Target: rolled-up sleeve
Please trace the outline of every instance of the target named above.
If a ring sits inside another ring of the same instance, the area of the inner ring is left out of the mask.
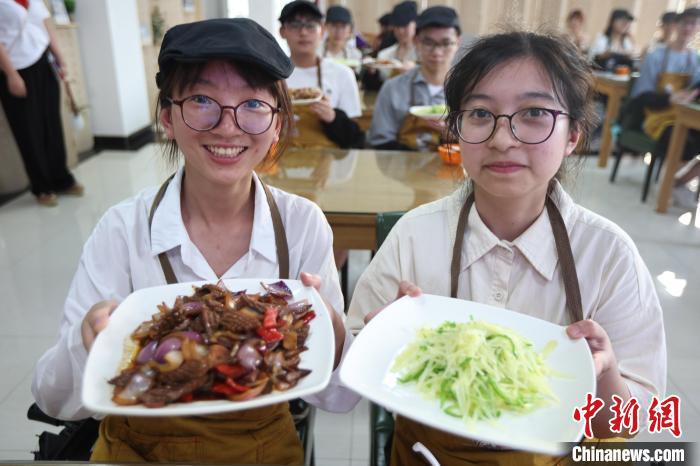
[[[598,305],[590,317],[600,324],[609,336],[621,375],[625,380],[632,395],[639,401],[640,411],[646,412],[653,396],[663,397],[666,389],[667,361],[665,336],[662,311],[651,275],[636,249],[631,243],[617,244],[618,251],[604,266],[603,280]]]

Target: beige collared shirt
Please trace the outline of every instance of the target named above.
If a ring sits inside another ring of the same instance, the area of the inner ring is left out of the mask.
[[[631,238],[614,223],[574,203],[558,183],[553,194],[568,231],[580,286],[584,317],[594,320],[602,326],[610,337],[620,370],[633,396],[638,398],[642,412],[646,410],[653,395],[662,396],[665,391],[667,367],[665,339],[662,312],[652,279]],[[469,213],[458,284],[458,297],[512,310],[563,325],[569,324],[565,292],[554,239],[546,209],[524,233],[512,242],[498,239],[484,224],[475,207]],[[362,329],[364,315],[396,299],[399,281],[406,280],[418,285],[425,293],[450,296],[450,266],[458,216],[465,195],[458,190],[453,195],[415,209],[404,215],[393,229],[357,284],[349,310],[348,326],[353,329]]]
[[[32,387],[37,404],[49,415],[62,419],[82,419],[94,414],[83,407],[81,401],[81,385],[87,354],[82,342],[81,322],[91,306],[100,301],[111,299],[121,303],[133,290],[166,284],[157,256],[165,251],[180,282],[205,280],[216,283],[219,279],[197,247],[190,239],[181,215],[180,198],[183,169],[180,169],[169,185],[155,213],[150,231],[148,225],[149,213],[158,187],[149,188],[109,209],[98,223],[85,246],[65,304],[58,340],[42,357],[37,364]],[[289,247],[290,278],[297,279],[301,271],[318,274],[322,277],[321,293],[337,312],[342,313],[343,300],[332,250],[332,232],[320,208],[311,202],[298,196],[270,187],[280,212]],[[279,276],[276,246],[270,211],[261,183],[254,174],[255,196],[253,227],[249,249],[221,278],[258,278]],[[338,365],[326,390],[303,399],[324,409],[332,411],[349,411],[359,400],[359,396],[341,385]],[[343,352],[347,352],[353,339],[347,331]]]

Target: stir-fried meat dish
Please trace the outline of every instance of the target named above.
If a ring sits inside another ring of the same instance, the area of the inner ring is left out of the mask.
[[[300,100],[315,99],[321,96],[322,92],[320,88],[314,87],[305,87],[303,88],[297,88],[289,89],[290,95],[292,100]]]
[[[127,368],[108,382],[115,385],[113,402],[123,405],[143,404],[148,407],[160,407],[169,403],[218,399],[241,401],[276,390],[283,391],[293,387],[312,371],[298,368],[301,353],[307,349],[304,345],[309,333],[309,322],[316,316],[307,300],[289,303],[293,296],[284,281],[267,285],[263,283],[266,294],[247,294],[243,291],[232,292],[223,287],[211,284],[195,287],[194,295],[177,297],[172,309],[162,303],[151,320],[142,323],[130,336],[138,346],[138,352]]]

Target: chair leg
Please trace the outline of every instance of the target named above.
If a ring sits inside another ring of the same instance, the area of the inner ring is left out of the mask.
[[[647,201],[646,200],[648,193],[652,176],[654,168],[655,161],[653,157],[652,160],[647,168],[646,172],[645,177],[642,195],[641,199],[643,203]]]
[[[663,160],[659,157],[652,155],[652,165],[656,165],[655,180],[656,183],[658,183],[660,176],[661,169],[663,164]]]
[[[615,161],[611,172],[610,179],[610,183],[614,183],[616,176],[621,160],[623,153],[621,149],[617,149],[614,153],[615,157]]]

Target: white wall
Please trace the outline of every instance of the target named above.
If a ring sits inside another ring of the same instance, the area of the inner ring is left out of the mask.
[[[249,17],[257,22],[263,27],[272,33],[285,53],[289,54],[289,49],[286,42],[279,34],[280,24],[278,20],[281,11],[283,7],[290,0],[248,0],[249,4]]]
[[[94,136],[111,137],[126,137],[150,124],[147,90],[136,0],[77,0],[76,17],[79,27],[82,59],[86,77],[87,88],[92,109],[92,125]]]

